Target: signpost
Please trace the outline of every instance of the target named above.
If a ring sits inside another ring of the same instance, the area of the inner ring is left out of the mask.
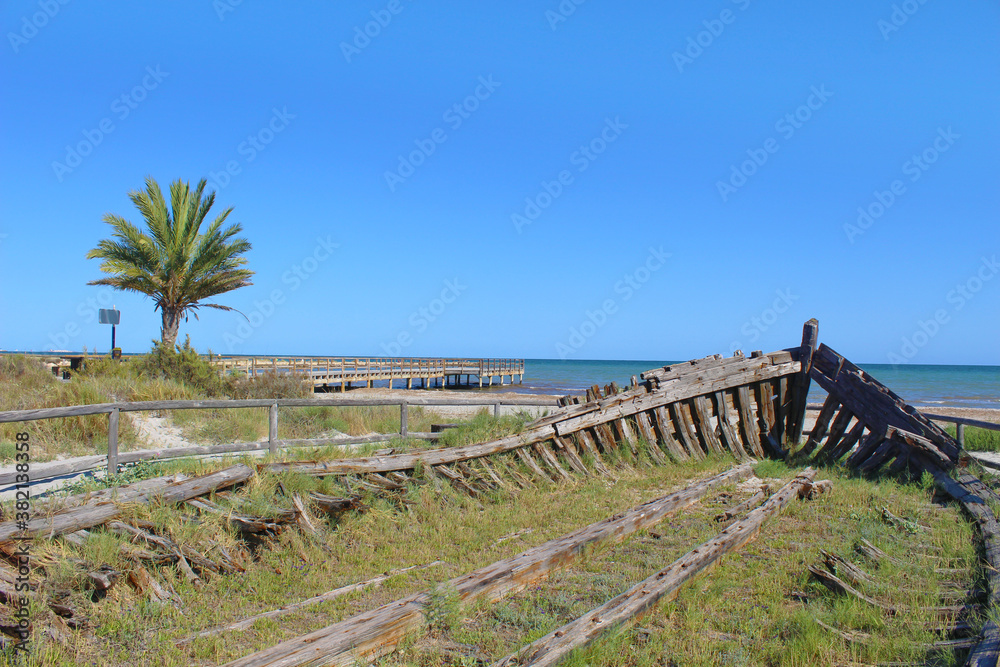
[[[110,324],[112,327],[112,335],[111,350],[112,358],[117,359],[121,359],[121,350],[115,346],[115,326],[120,323],[120,311],[113,309],[99,309],[99,321],[103,324]]]

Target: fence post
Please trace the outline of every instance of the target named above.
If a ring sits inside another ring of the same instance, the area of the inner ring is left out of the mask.
[[[494,417],[498,419],[500,412],[500,403],[498,402],[494,404]]]
[[[408,433],[408,403],[404,400],[400,405],[400,421],[401,419],[400,433],[401,437],[406,438]]]
[[[278,421],[278,403],[272,403],[269,409],[269,436],[268,438],[269,452],[273,454],[277,453]]]
[[[956,423],[956,438],[960,446],[964,449],[965,441],[965,425],[961,423]]]
[[[108,441],[108,451],[107,455],[108,463],[108,474],[112,475],[117,473],[118,461],[118,442],[119,420],[119,408],[113,408],[109,414]]]

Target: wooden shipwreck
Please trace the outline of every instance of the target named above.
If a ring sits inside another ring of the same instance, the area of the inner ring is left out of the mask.
[[[767,354],[714,356],[646,371],[628,387],[594,387],[584,396],[564,397],[556,410],[528,425],[521,433],[481,444],[324,461],[271,463],[267,469],[366,479],[378,486],[412,480],[416,474],[449,483],[470,494],[516,482],[526,468],[536,478],[558,482],[576,475],[612,474],[617,461],[629,460],[668,465],[725,453],[742,462],[768,457],[804,463],[842,463],[860,473],[928,472],[968,513],[980,530],[990,607],[996,607],[1000,593],[1000,527],[988,501],[1000,502],[989,488],[967,472],[953,473],[967,461],[959,444],[931,420],[830,347],[818,344],[818,324],[810,319],[798,347]],[[814,483],[811,468],[742,520],[618,599],[495,664],[502,665],[554,664],[573,648],[589,641],[607,628],[624,623],[726,552],[753,538],[762,521],[796,497],[806,497],[824,490],[829,483]],[[422,592],[229,663],[243,667],[290,665],[350,665],[389,653],[410,633],[421,626],[429,594]],[[548,575],[595,541],[618,540],[692,502],[721,479],[714,478],[683,492],[658,500],[446,583],[465,601],[500,598]],[[996,665],[1000,648],[1000,629],[989,619],[971,650],[968,665]],[[815,381],[828,395],[804,443],[808,391]],[[737,467],[724,478],[748,474],[748,467]]]
[[[385,450],[368,457],[263,463],[261,469],[343,478],[345,487],[392,494],[412,484],[450,485],[473,497],[493,489],[528,485],[540,481],[559,483],[579,476],[612,475],[622,465],[676,465],[714,455],[732,457],[738,464],[728,471],[443,583],[465,603],[498,599],[526,587],[574,561],[589,546],[619,542],[693,504],[714,489],[752,475],[752,462],[769,457],[807,466],[839,463],[860,474],[927,474],[971,516],[981,536],[987,622],[971,646],[968,665],[996,665],[1000,654],[1000,630],[994,620],[1000,596],[1000,526],[993,511],[1000,498],[965,468],[968,459],[959,443],[927,417],[831,348],[818,342],[818,322],[806,322],[800,346],[770,353],[718,355],[646,371],[624,388],[612,384],[560,399],[558,407],[514,435],[474,445],[402,451]],[[741,518],[664,569],[596,609],[494,664],[507,666],[556,664],[569,652],[612,628],[624,625],[723,556],[754,538],[763,523],[797,498],[810,498],[828,489],[831,483],[815,480],[816,470],[808,467],[769,498],[762,490],[753,500],[731,510],[725,520]],[[426,590],[236,660],[233,666],[352,665],[387,654],[424,625],[433,593]],[[15,538],[70,534],[118,520],[121,502],[185,502],[201,511],[222,511],[197,495],[248,481],[257,471],[242,465],[198,478],[149,480],[111,492],[67,499],[62,509],[24,525],[0,521],[0,550],[10,551]],[[327,513],[358,509],[358,497],[340,498],[314,495],[305,501]],[[806,430],[807,396],[814,381],[827,395],[810,429]],[[198,566],[201,556],[169,543],[165,547],[178,562]],[[244,531],[265,531],[272,524],[227,514]],[[285,519],[312,531],[302,501],[296,497],[296,511]],[[206,636],[253,622],[249,620],[201,633]],[[164,546],[153,536],[139,532],[149,547]],[[113,529],[136,532],[119,521]],[[285,613],[285,608],[261,616]]]

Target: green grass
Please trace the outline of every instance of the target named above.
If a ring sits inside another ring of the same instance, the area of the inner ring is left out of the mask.
[[[123,554],[129,539],[97,528],[82,549],[58,539],[33,542],[34,562],[45,565],[44,592],[69,591],[67,602],[89,619],[89,630],[65,645],[37,632],[36,646],[46,665],[109,664],[207,665],[224,662],[319,628],[499,560],[730,467],[733,461],[713,458],[698,464],[659,467],[637,464],[617,472],[614,479],[594,476],[469,499],[446,486],[441,494],[415,484],[395,500],[361,491],[367,511],[316,522],[322,530],[315,538],[290,527],[252,554],[223,519],[209,515],[192,522],[193,510],[158,506],[128,506],[126,519],[150,523],[157,531],[210,556],[222,544],[247,571],[235,575],[205,575],[204,588],[196,589],[172,566],[147,568],[181,598],[180,606],[149,604],[123,581],[96,603],[81,586],[85,572],[107,565],[125,572],[132,565]],[[936,639],[923,628],[928,614],[913,612],[891,617],[862,603],[838,597],[808,578],[805,565],[817,562],[821,547],[855,562],[882,582],[879,590],[866,592],[890,604],[933,605],[942,577],[921,554],[930,549],[943,558],[976,563],[974,530],[955,508],[929,510],[932,485],[854,478],[829,468],[819,475],[834,480],[834,492],[813,501],[796,501],[763,528],[759,538],[682,588],[675,599],[657,604],[634,628],[603,638],[568,661],[566,665],[665,665],[798,665],[922,661],[927,653],[914,645]],[[378,664],[420,666],[474,664],[476,656],[497,659],[607,601],[720,531],[714,516],[747,496],[732,484],[676,516],[613,547],[591,550],[574,565],[500,602],[460,606],[450,590],[439,586],[433,596],[429,631]],[[352,492],[341,478],[266,473],[215,503],[266,517],[291,506],[290,495],[316,491],[340,497]],[[444,559],[448,566],[397,575],[379,589],[355,593],[254,627],[180,645],[182,637],[391,570]],[[243,459],[165,462],[131,467],[122,481],[182,471],[200,475]],[[869,564],[853,553],[854,542],[863,537],[908,565]],[[818,626],[814,617],[843,630],[871,633],[871,644],[852,646]],[[759,476],[774,479],[774,489],[798,471],[768,460],[756,467]],[[883,519],[883,506],[897,516],[928,527],[916,532],[901,529]],[[466,430],[496,432],[500,424],[484,415]],[[38,608],[35,622],[43,628],[50,612]],[[969,585],[978,574],[973,568],[959,583]]]
[[[964,430],[964,445],[966,450],[971,451],[994,452],[1000,452],[1000,431],[991,430],[967,426]],[[952,437],[956,437],[957,430],[955,426],[951,426],[946,429]]]

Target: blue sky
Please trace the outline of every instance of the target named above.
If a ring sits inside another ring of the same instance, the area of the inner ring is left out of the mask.
[[[101,273],[85,255],[106,233],[105,212],[140,219],[126,196],[150,175],[159,181],[211,179],[219,210],[230,205],[252,245],[253,286],[217,298],[247,315],[206,310],[180,327],[198,349],[225,353],[674,359],[797,345],[805,319],[819,318],[821,339],[859,362],[999,364],[1000,292],[997,221],[1000,202],[1000,5],[984,2],[770,2],[719,0],[695,3],[530,1],[459,3],[404,0],[333,3],[140,2],[104,4],[39,0],[4,2],[0,118],[0,349],[109,348],[110,331],[96,321],[96,308],[116,305],[123,313],[117,341],[127,352],[144,351],[160,330],[150,299],[85,285]]]

